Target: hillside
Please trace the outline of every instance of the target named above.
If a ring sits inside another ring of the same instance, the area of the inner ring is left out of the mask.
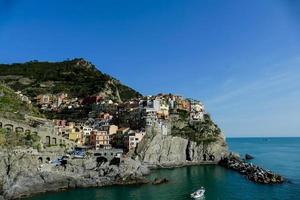
[[[39,94],[51,93],[53,94],[63,92],[65,92],[74,97],[82,98],[87,96],[100,94],[105,97],[119,101],[124,101],[136,97],[141,96],[141,94],[129,87],[112,77],[99,71],[93,64],[82,59],[75,59],[61,62],[43,62],[33,61],[24,63],[6,64],[0,64],[0,80],[4,81],[8,85],[13,89],[17,91],[22,91],[22,93],[30,97],[35,97]]]
[[[24,116],[27,115],[38,117],[42,117],[42,115],[38,110],[38,109],[33,106],[32,105],[22,101],[20,97],[10,88],[2,84],[0,84],[0,115],[12,119],[16,119],[20,120],[24,119]]]

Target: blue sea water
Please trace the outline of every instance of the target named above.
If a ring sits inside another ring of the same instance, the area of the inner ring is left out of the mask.
[[[227,141],[231,151],[239,152],[242,155],[248,153],[255,156],[254,163],[283,175],[289,181],[279,185],[268,185],[256,184],[249,181],[244,177],[237,173],[218,166],[195,166],[172,169],[154,170],[148,178],[153,179],[156,177],[165,177],[171,181],[166,184],[155,186],[150,184],[139,186],[113,186],[100,188],[82,189],[77,189],[56,193],[43,194],[30,198],[30,200],[124,200],[181,200],[190,199],[189,194],[201,186],[206,188],[205,200],[251,200],[255,199],[262,200],[300,200],[300,138],[229,138]]]

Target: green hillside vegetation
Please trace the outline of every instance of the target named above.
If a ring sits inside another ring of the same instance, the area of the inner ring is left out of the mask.
[[[180,128],[176,126],[172,126],[172,135],[182,137],[198,143],[206,143],[215,142],[216,139],[221,132],[220,128],[213,122],[208,114],[204,114],[204,120],[200,121],[192,122],[193,123],[189,122],[187,118],[182,118],[186,115],[184,113],[180,115],[180,119],[178,120],[187,125],[182,128]]]
[[[141,94],[127,86],[122,84],[117,80],[112,77],[97,70],[95,66],[88,62],[82,59],[75,59],[61,62],[43,62],[33,61],[24,63],[8,64],[0,64],[0,78],[7,84],[15,90],[19,90],[30,97],[34,97],[40,94],[50,93],[54,94],[62,92],[65,92],[74,97],[84,97],[97,94],[101,92],[109,91],[109,98],[121,100],[127,100],[141,95]],[[118,99],[120,95],[120,99]]]
[[[12,89],[8,87],[3,84],[0,84],[0,112],[1,116],[2,116],[14,119],[20,119],[20,120],[24,119],[24,115],[28,115],[38,117],[42,117],[43,115],[39,112],[37,108],[31,105],[21,101],[21,100],[18,96]]]

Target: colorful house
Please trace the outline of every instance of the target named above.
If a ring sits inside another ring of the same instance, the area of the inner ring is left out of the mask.
[[[102,148],[105,149],[109,149],[111,148],[110,141],[110,137],[107,131],[95,130],[94,129],[90,136],[90,145],[95,146],[93,147],[97,150]]]
[[[127,137],[125,137],[124,142],[125,145],[128,150],[135,149],[140,141],[142,141],[142,140],[146,133],[145,131],[130,131]]]

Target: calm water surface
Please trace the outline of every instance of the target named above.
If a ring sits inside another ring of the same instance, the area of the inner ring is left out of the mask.
[[[236,172],[230,171],[218,166],[197,166],[174,169],[166,169],[153,171],[149,178],[153,179],[156,177],[165,177],[169,179],[169,183],[157,186],[148,185],[138,186],[114,186],[95,189],[79,189],[56,193],[42,194],[29,199],[32,200],[121,200],[177,200],[190,199],[189,194],[201,186],[206,188],[205,200],[232,200],[236,199],[249,200],[257,199],[300,200],[300,138],[233,138],[227,140],[231,151],[241,152],[241,154],[249,153],[256,158],[252,161],[259,165],[279,173],[286,177],[291,182],[280,185],[261,185],[250,182]]]

